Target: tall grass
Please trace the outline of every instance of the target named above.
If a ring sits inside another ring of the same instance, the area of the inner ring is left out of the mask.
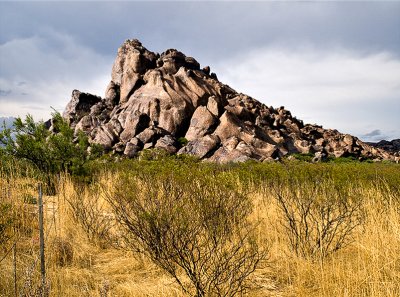
[[[300,162],[264,164],[251,163],[221,166],[187,160],[161,160],[121,162],[98,171],[90,183],[78,183],[66,174],[55,177],[56,196],[45,196],[45,229],[46,265],[50,296],[186,296],[174,279],[143,254],[127,249],[122,239],[126,234],[116,223],[115,213],[107,200],[111,193],[115,192],[116,180],[127,174],[131,176],[143,175],[155,180],[154,185],[167,176],[183,181],[187,179],[204,181],[204,176],[214,176],[226,188],[238,191],[247,197],[252,205],[252,212],[248,215],[251,222],[256,223],[255,238],[259,247],[266,247],[269,252],[267,259],[259,263],[254,273],[249,276],[249,289],[245,296],[400,296],[400,167],[395,164],[368,164],[356,163],[334,164],[308,164]],[[7,222],[0,249],[0,296],[15,296],[14,285],[14,271],[17,276],[17,296],[35,296],[39,283],[38,249],[39,245],[36,214],[37,183],[44,181],[33,169],[14,161],[2,164],[0,175],[1,196],[0,203],[7,206],[1,214],[1,222]],[[282,209],[276,193],[311,193],[316,183],[322,185],[317,195],[335,196],[335,191],[341,191],[343,199],[350,196],[360,202],[363,214],[362,224],[355,227],[346,239],[346,245],[326,255],[322,262],[320,257],[306,257],[293,249]],[[13,256],[13,244],[16,243],[16,262]]]

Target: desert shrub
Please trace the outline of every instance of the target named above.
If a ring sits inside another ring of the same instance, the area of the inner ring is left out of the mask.
[[[90,241],[99,243],[100,245],[105,246],[110,242],[110,231],[114,225],[114,221],[112,216],[108,210],[105,201],[100,198],[98,187],[94,185],[90,186],[75,184],[74,192],[69,196],[65,198],[72,211],[72,216],[76,223],[77,223],[82,227]]]
[[[53,257],[52,261],[58,266],[62,267],[67,266],[72,264],[73,258],[73,246],[70,241],[65,238],[60,237],[56,237],[53,239],[52,246],[52,257]]]
[[[143,161],[156,160],[161,160],[166,158],[170,155],[169,154],[166,150],[155,148],[151,148],[153,149],[146,149],[142,150],[139,154],[139,160]]]
[[[361,225],[364,219],[365,214],[362,208],[362,200],[359,193],[349,187],[335,184],[332,180],[325,178],[308,181],[298,179],[289,179],[287,184],[278,186],[274,190],[277,203],[281,211],[281,222],[285,229],[289,240],[291,249],[295,252],[297,256],[314,259],[318,258],[322,260],[330,254],[337,251],[351,242],[354,229]]]
[[[347,157],[344,157],[332,158],[328,160],[335,163],[346,163],[359,162],[359,161],[356,157],[352,156],[345,156]]]
[[[295,159],[306,162],[311,162],[313,160],[314,156],[315,155],[311,153],[303,154],[299,153],[295,153],[295,154],[290,155],[293,156]]]
[[[184,291],[191,296],[232,296],[244,292],[247,286],[246,279],[253,272],[264,255],[257,245],[254,237],[253,226],[247,218],[253,209],[250,200],[244,195],[226,186],[223,180],[214,176],[206,176],[200,177],[187,171],[185,175],[179,177],[169,174],[124,174],[115,181],[115,187],[108,199],[113,206],[117,219],[126,232],[124,240],[127,247],[145,254],[157,265],[174,278]]]
[[[102,150],[97,144],[90,145],[87,138],[83,132],[74,135],[74,131],[62,117],[59,113],[55,112],[53,115],[53,131],[49,130],[43,121],[36,123],[31,115],[27,115],[24,121],[17,117],[12,128],[4,128],[0,133],[0,156],[11,156],[21,160],[27,160],[33,164],[41,171],[47,174],[57,173],[67,171],[77,176],[85,174],[85,165],[88,159],[95,158],[102,154]]]

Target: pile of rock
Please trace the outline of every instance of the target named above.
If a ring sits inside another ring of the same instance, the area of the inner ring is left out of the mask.
[[[112,71],[111,78],[104,98],[74,90],[63,115],[74,129],[84,131],[92,142],[99,143],[107,150],[133,157],[144,149],[156,148],[163,149],[172,154],[188,154],[212,161],[218,162],[245,161],[251,159],[262,161],[276,159],[292,153],[315,154],[315,161],[327,156],[353,156],[361,158],[386,159],[394,159],[392,155],[384,150],[367,145],[355,137],[342,134],[335,130],[328,130],[316,125],[305,124],[291,115],[283,106],[276,109],[266,105],[244,94],[238,93],[228,86],[218,81],[217,76],[210,72],[210,67],[201,68],[197,61],[174,49],[169,49],[160,55],[147,50],[138,40],[127,40],[119,49]],[[184,146],[179,140],[183,137],[188,141]]]

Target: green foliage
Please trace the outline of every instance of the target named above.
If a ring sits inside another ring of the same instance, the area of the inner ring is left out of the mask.
[[[185,146],[188,142],[188,140],[184,137],[180,137],[177,139],[177,143],[178,142],[180,147],[181,147]]]
[[[75,136],[73,131],[59,113],[55,112],[53,114],[53,132],[48,130],[43,121],[36,123],[31,115],[27,115],[24,121],[20,118],[15,119],[13,128],[5,128],[0,133],[0,144],[3,144],[0,148],[0,153],[3,157],[12,156],[18,159],[28,160],[36,166],[39,170],[48,174],[66,171],[78,176],[87,174],[85,166],[88,160],[99,156],[102,152],[101,148],[97,145],[90,145],[86,136],[82,131]]]
[[[356,157],[352,156],[348,156],[346,157],[330,158],[327,160],[334,163],[346,163],[359,162],[359,161]]]
[[[297,154],[293,154],[290,156],[292,156],[298,160],[306,162],[311,162],[314,157],[314,154],[310,153],[306,154],[295,153]]]
[[[164,159],[169,155],[165,150],[161,149],[154,148],[152,149],[145,149],[140,152],[139,157],[140,160],[148,161],[151,160],[157,160]]]
[[[178,176],[187,176],[188,174],[209,175],[219,175],[235,179],[247,187],[253,187],[257,189],[262,185],[272,185],[286,180],[290,177],[305,181],[315,180],[316,181],[326,178],[331,179],[339,187],[357,182],[368,183],[372,180],[376,179],[378,174],[385,177],[386,182],[391,186],[397,185],[400,181],[400,164],[391,163],[345,162],[327,162],[319,163],[297,162],[275,162],[269,163],[251,162],[222,164],[218,164],[210,162],[202,162],[198,159],[185,155],[175,156],[177,155],[159,156],[157,158],[135,159],[126,159],[116,162],[105,155],[100,159],[89,162],[90,170],[99,171],[124,171],[133,174],[136,172],[147,172],[156,175],[166,174],[171,172]]]

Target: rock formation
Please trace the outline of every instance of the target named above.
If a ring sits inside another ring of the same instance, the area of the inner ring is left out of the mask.
[[[328,156],[353,156],[361,158],[384,159],[394,159],[391,154],[381,149],[370,146],[350,135],[340,133],[336,130],[328,130],[316,125],[305,124],[283,107],[275,108],[263,104],[247,95],[237,92],[228,86],[218,81],[217,76],[211,72],[209,66],[202,68],[196,60],[174,49],[170,49],[161,54],[154,53],[144,48],[138,40],[127,40],[119,49],[112,69],[111,80],[106,90],[104,98],[74,90],[63,115],[74,129],[84,131],[89,137],[89,141],[101,144],[106,150],[132,157],[136,156],[142,149],[159,148],[171,153],[195,155],[200,158],[221,163],[243,161],[252,159],[261,161],[276,159],[292,153],[315,154],[315,161]]]
[[[384,140],[382,140],[376,143],[366,143],[374,147],[383,149],[386,151],[394,153],[400,153],[400,139],[395,139],[390,141]]]

